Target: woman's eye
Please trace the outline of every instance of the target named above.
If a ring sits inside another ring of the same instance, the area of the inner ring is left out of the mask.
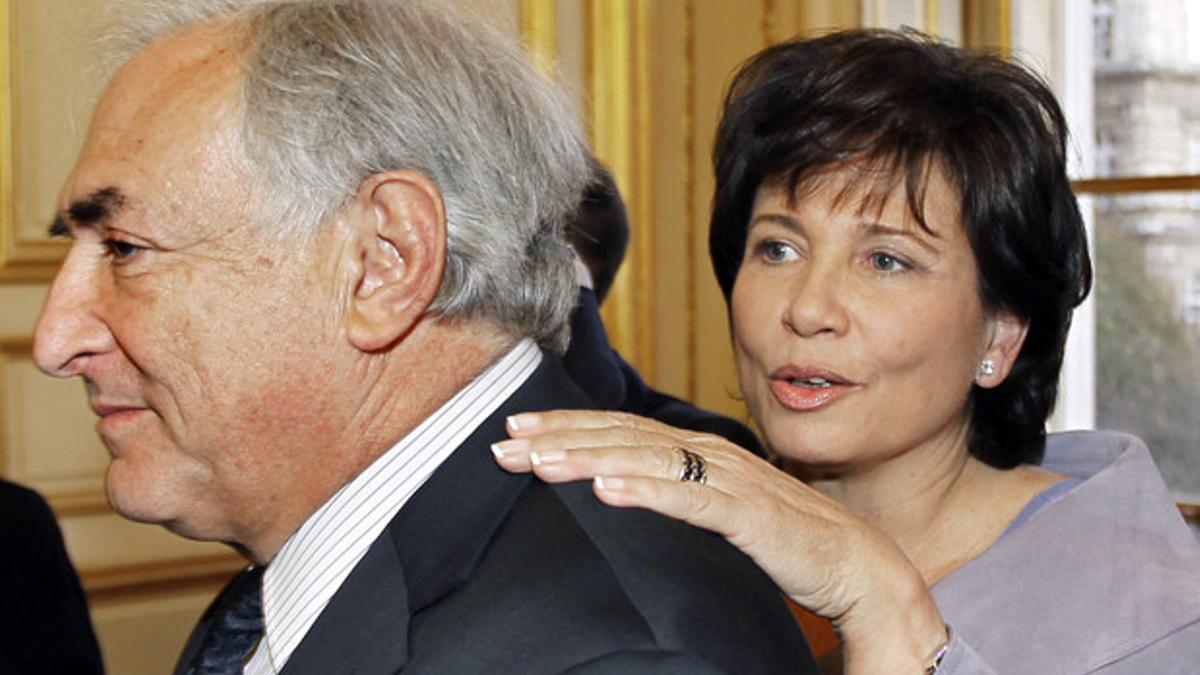
[[[890,254],[883,252],[876,252],[871,254],[869,260],[871,267],[877,271],[884,272],[895,272],[910,269],[909,265],[900,259]]]
[[[794,260],[797,256],[793,247],[783,242],[770,240],[762,241],[757,247],[761,256],[765,261],[773,263],[784,262]]]

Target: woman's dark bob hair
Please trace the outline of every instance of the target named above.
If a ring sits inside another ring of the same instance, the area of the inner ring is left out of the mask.
[[[924,228],[923,193],[930,170],[939,169],[961,196],[961,219],[976,260],[979,292],[986,311],[1007,311],[1030,322],[1027,337],[1009,377],[995,389],[972,387],[970,452],[984,462],[1000,468],[1040,461],[1045,441],[1045,423],[1052,409],[1072,311],[1087,295],[1091,282],[1091,266],[1083,223],[1066,172],[1067,124],[1048,85],[1025,68],[998,56],[955,48],[913,31],[854,30],[776,45],[752,57],[736,74],[728,90],[714,148],[716,184],[710,231],[710,254],[718,281],[728,302],[742,260],[755,193],[764,183],[779,185],[799,200],[832,171],[860,171],[866,180],[848,183],[845,189],[868,200],[881,200],[902,182],[913,218]]]

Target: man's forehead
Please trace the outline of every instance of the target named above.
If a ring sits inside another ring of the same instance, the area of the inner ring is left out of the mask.
[[[149,136],[163,127],[191,127],[215,116],[235,101],[240,82],[245,51],[233,33],[216,30],[218,24],[200,24],[153,42],[120,67],[106,87],[94,111],[88,136],[90,141],[116,135]],[[134,142],[146,142],[143,137]]]
[[[86,140],[75,167],[64,187],[60,203],[64,215],[73,216],[73,204],[107,204],[104,194],[120,194],[123,200],[151,186],[164,190],[176,189],[172,182],[191,177],[201,179],[209,172],[235,166],[239,145],[233,141],[242,59],[228,35],[214,34],[206,25],[151,44],[120,69],[106,88],[94,112]]]

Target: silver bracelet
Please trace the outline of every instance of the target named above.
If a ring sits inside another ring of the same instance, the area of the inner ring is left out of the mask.
[[[925,675],[936,675],[942,663],[949,648],[951,640],[951,629],[946,625],[947,641],[936,653],[931,664],[924,671]]]

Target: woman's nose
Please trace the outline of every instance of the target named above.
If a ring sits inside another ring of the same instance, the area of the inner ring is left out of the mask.
[[[787,306],[783,318],[784,325],[796,335],[807,338],[825,335],[835,336],[844,334],[849,325],[849,318],[846,310],[845,295],[848,291],[842,275],[832,266],[815,264],[808,267],[792,284],[790,301]]]

